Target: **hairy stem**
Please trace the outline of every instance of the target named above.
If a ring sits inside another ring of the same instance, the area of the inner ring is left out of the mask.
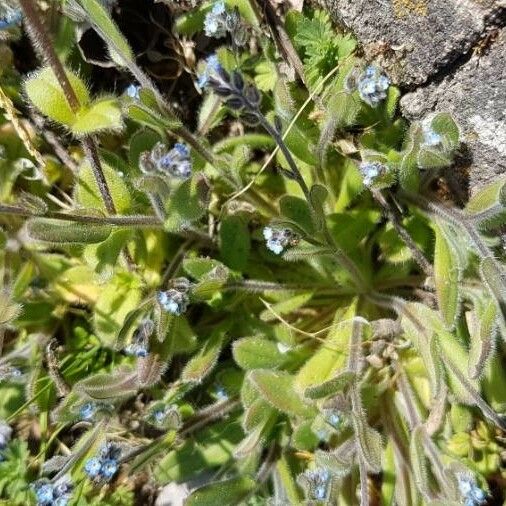
[[[421,250],[416,244],[410,234],[402,224],[402,219],[396,207],[391,205],[379,190],[373,190],[372,194],[375,199],[380,205],[388,218],[397,232],[399,236],[409,249],[414,259],[425,274],[429,277],[433,277],[433,270],[432,266]]]

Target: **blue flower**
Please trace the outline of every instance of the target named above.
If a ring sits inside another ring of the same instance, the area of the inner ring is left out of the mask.
[[[22,19],[22,11],[13,5],[9,5],[6,1],[4,5],[0,6],[0,30],[6,30],[12,27],[21,23]]]
[[[275,254],[278,255],[282,253],[287,247],[296,245],[299,240],[297,235],[288,228],[278,229],[268,226],[263,228],[263,235],[266,242],[266,247]]]
[[[182,158],[186,158],[190,156],[190,151],[187,145],[182,143],[175,143],[173,148]]]
[[[106,481],[109,481],[116,473],[118,469],[118,462],[114,459],[107,459],[102,462],[101,467],[100,474],[102,478]]]
[[[388,77],[382,73],[381,69],[374,66],[367,67],[358,80],[358,89],[361,99],[372,107],[376,107],[379,103],[387,97],[387,91],[391,82]]]
[[[9,442],[11,438],[13,430],[12,429],[8,424],[2,421],[0,421],[0,450],[4,450]]]
[[[160,172],[167,173],[179,179],[187,179],[191,176],[192,170],[192,163],[190,157],[190,150],[187,145],[181,143],[177,143],[169,151],[164,143],[157,143],[151,151],[150,158],[151,162]]]
[[[204,22],[204,30],[205,34],[209,37],[220,38],[225,37],[227,33],[226,18],[226,12],[225,5],[223,1],[217,1],[214,5],[210,12],[206,14]]]
[[[94,457],[87,460],[84,467],[84,470],[89,477],[93,479],[99,476],[101,469],[102,464],[100,459],[96,457]]]
[[[208,85],[210,77],[218,75],[221,71],[222,67],[216,54],[214,53],[209,55],[205,61],[205,65],[203,73],[199,75],[198,80],[198,84],[199,88],[203,89]]]
[[[52,504],[54,498],[54,494],[53,487],[50,483],[39,484],[41,486],[36,486],[35,491],[36,498],[37,500],[37,504],[43,506]]]
[[[422,128],[423,138],[423,145],[429,147],[436,147],[441,145],[443,140],[442,136],[434,131],[429,124],[424,124]]]
[[[149,347],[149,337],[153,334],[154,328],[154,324],[152,320],[148,319],[144,319],[137,328],[134,333],[132,337],[132,342],[125,349],[125,353],[139,357],[145,357],[148,355]]]
[[[336,429],[340,426],[342,419],[340,414],[338,410],[334,409],[324,409],[323,412],[326,422]]]
[[[17,368],[10,365],[3,365],[5,366],[0,366],[0,382],[3,381],[8,381],[12,379],[21,377],[22,375],[22,371]]]
[[[139,94],[141,87],[138,85],[132,83],[126,88],[125,93],[131,98],[135,100],[140,100],[140,96]]]
[[[53,501],[52,506],[67,506],[71,498],[71,496],[70,495],[66,495],[57,498]]]
[[[309,486],[309,490],[313,499],[318,500],[324,500],[327,496],[329,486],[330,478],[330,474],[328,470],[323,468],[320,468],[315,470],[307,471],[304,473],[308,482]]]
[[[216,398],[221,401],[227,400],[229,397],[225,389],[221,386],[217,386],[215,390]]]
[[[162,291],[158,292],[157,299],[163,310],[171,314],[179,316],[186,312],[189,302],[189,298],[187,293],[180,291],[176,289],[170,289],[166,291]]]
[[[360,165],[360,171],[362,175],[363,179],[363,184],[367,187],[372,186],[377,180],[377,179],[386,174],[387,170],[387,167],[381,163],[377,162],[362,162]]]
[[[97,404],[93,402],[87,402],[80,407],[79,411],[79,415],[82,420],[90,420],[93,418],[97,411]]]
[[[152,414],[152,416],[156,424],[161,425],[164,421],[165,419],[167,414],[166,410],[160,409],[156,409]]]
[[[458,476],[458,485],[459,491],[464,501],[465,506],[478,506],[485,503],[487,494],[482,490],[470,476],[464,475]]]
[[[121,454],[121,449],[116,443],[109,442],[103,445],[99,451],[98,457],[91,458],[86,461],[84,469],[87,475],[92,479],[96,481],[110,481],[119,469],[119,464],[118,460]]]

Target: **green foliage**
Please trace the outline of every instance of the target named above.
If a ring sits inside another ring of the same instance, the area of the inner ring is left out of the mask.
[[[26,95],[37,109],[49,118],[66,126],[77,136],[81,136],[103,130],[121,129],[122,125],[121,112],[116,98],[103,98],[92,101],[86,86],[78,76],[70,71],[66,70],[67,77],[79,103],[79,108],[75,112],[68,101],[61,86],[51,68],[44,67],[28,78],[24,84]]]
[[[93,0],[73,0],[41,9],[40,14],[56,42],[57,55],[42,43],[45,67],[22,76],[20,70],[36,66],[14,34],[0,37],[0,92],[0,245],[0,351],[0,504],[35,505],[34,480],[70,477],[73,506],[127,506],[156,500],[150,495],[170,484],[186,494],[186,505],[343,504],[383,504],[450,505],[470,502],[459,480],[499,505],[506,497],[497,485],[504,480],[506,381],[502,340],[506,334],[506,279],[502,238],[506,200],[503,176],[476,191],[461,210],[445,179],[464,140],[452,115],[442,111],[410,124],[398,114],[399,93],[376,63],[364,60],[353,37],[334,26],[327,12],[309,7],[280,16],[275,38],[266,36],[273,22],[250,0],[215,2],[130,2],[128,6]],[[109,480],[90,477],[90,461],[108,441],[119,446],[118,469]],[[109,58],[98,70],[93,49],[101,40]],[[78,103],[71,101],[56,58],[65,57],[63,68]],[[362,85],[370,76],[382,77],[373,96]],[[27,15],[24,22],[37,42],[46,40]],[[125,94],[127,71],[135,78]],[[205,48],[215,49],[221,69]],[[33,110],[50,120],[43,124]]]

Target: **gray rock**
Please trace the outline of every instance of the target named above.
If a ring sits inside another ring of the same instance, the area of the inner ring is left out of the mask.
[[[498,174],[506,172],[506,29],[502,29],[488,53],[482,56],[475,55],[464,65],[441,81],[419,89],[415,92],[405,95],[401,100],[401,109],[404,115],[410,119],[419,119],[434,111],[448,111],[452,113],[461,127],[464,147],[468,154],[461,159],[469,169],[469,187],[471,192],[491,180]]]
[[[379,62],[389,73],[394,82],[405,85],[420,85],[468,52],[479,40],[487,26],[506,4],[504,0],[324,0],[329,12],[335,21],[351,29],[362,43],[366,56]]]

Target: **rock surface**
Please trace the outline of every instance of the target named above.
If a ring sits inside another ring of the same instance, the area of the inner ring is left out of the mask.
[[[326,0],[326,5],[335,21],[351,29],[362,43],[366,56],[379,60],[395,82],[405,85],[419,85],[424,83],[432,76],[467,53],[480,39],[487,25],[494,22],[495,16],[500,15],[501,5],[506,5],[502,0]]]
[[[434,111],[451,111],[462,128],[464,144],[460,164],[469,169],[469,185],[471,192],[497,175],[506,171],[506,27],[506,0],[325,0],[326,7],[334,20],[350,29],[362,44],[366,57],[381,64],[396,84],[409,91],[401,100],[401,110],[408,119],[420,119]]]
[[[411,119],[418,119],[433,111],[451,111],[462,129],[462,137],[467,149],[465,163],[469,165],[469,186],[471,192],[491,180],[498,174],[506,172],[506,29],[503,29],[489,53],[481,57],[475,56],[449,76],[439,83],[435,83],[404,96],[401,100],[401,109],[404,115]]]

